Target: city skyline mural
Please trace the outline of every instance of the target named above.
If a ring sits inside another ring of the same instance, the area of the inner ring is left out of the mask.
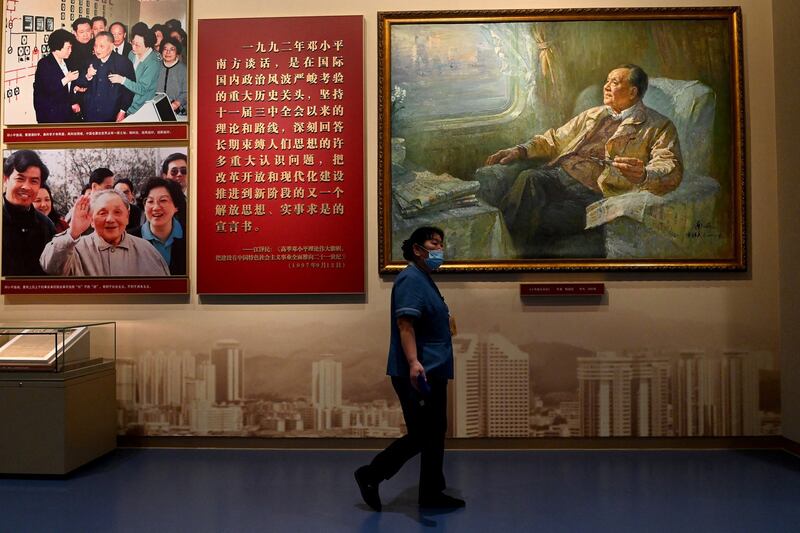
[[[764,435],[780,433],[780,375],[772,349],[626,348],[595,350],[564,342],[525,340],[494,327],[498,331],[466,332],[454,337],[455,377],[449,388],[449,435],[456,437],[635,437]],[[119,357],[117,365],[117,391],[120,434],[133,435],[292,437],[396,437],[404,432],[402,413],[385,375],[385,355],[374,340],[355,350],[343,340],[317,338],[317,347],[299,345],[280,356],[281,349],[230,337],[210,341],[206,350],[175,347],[144,349],[134,357]]]

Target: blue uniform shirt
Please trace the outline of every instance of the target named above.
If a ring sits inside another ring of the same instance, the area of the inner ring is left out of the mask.
[[[449,324],[449,310],[441,294],[428,273],[411,264],[398,275],[394,283],[391,299],[391,339],[388,357],[387,374],[391,376],[409,377],[409,367],[401,344],[397,319],[401,317],[409,317],[413,319],[417,348],[417,356],[428,376],[453,379],[453,355],[452,342]]]

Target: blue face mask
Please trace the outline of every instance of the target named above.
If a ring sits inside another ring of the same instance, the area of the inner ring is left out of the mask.
[[[443,250],[428,250],[428,256],[425,260],[426,265],[432,270],[435,270],[442,266],[444,259],[444,254]]]

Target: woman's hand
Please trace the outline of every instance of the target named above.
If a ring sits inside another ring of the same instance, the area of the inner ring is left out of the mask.
[[[121,75],[117,74],[109,74],[108,78],[111,83],[118,84],[122,84],[127,78]]]
[[[74,71],[69,71],[62,79],[62,85],[65,85],[78,79],[80,73],[76,70],[72,70]]]
[[[418,379],[420,374],[425,376],[424,368],[417,356],[416,338],[413,323],[413,318],[406,316],[402,316],[397,319],[397,324],[400,336],[401,345],[403,349],[409,368],[409,376],[413,387],[418,391]]]
[[[410,366],[410,371],[409,375],[411,382],[413,388],[419,391],[419,376],[422,375],[424,379],[427,379],[425,373],[424,368],[419,361],[414,361]]]

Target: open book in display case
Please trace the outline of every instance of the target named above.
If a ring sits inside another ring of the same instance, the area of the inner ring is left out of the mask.
[[[102,323],[73,324],[19,325],[0,325],[0,371],[63,371],[100,363],[104,360],[112,360],[116,359],[115,348],[115,323],[110,322]]]

